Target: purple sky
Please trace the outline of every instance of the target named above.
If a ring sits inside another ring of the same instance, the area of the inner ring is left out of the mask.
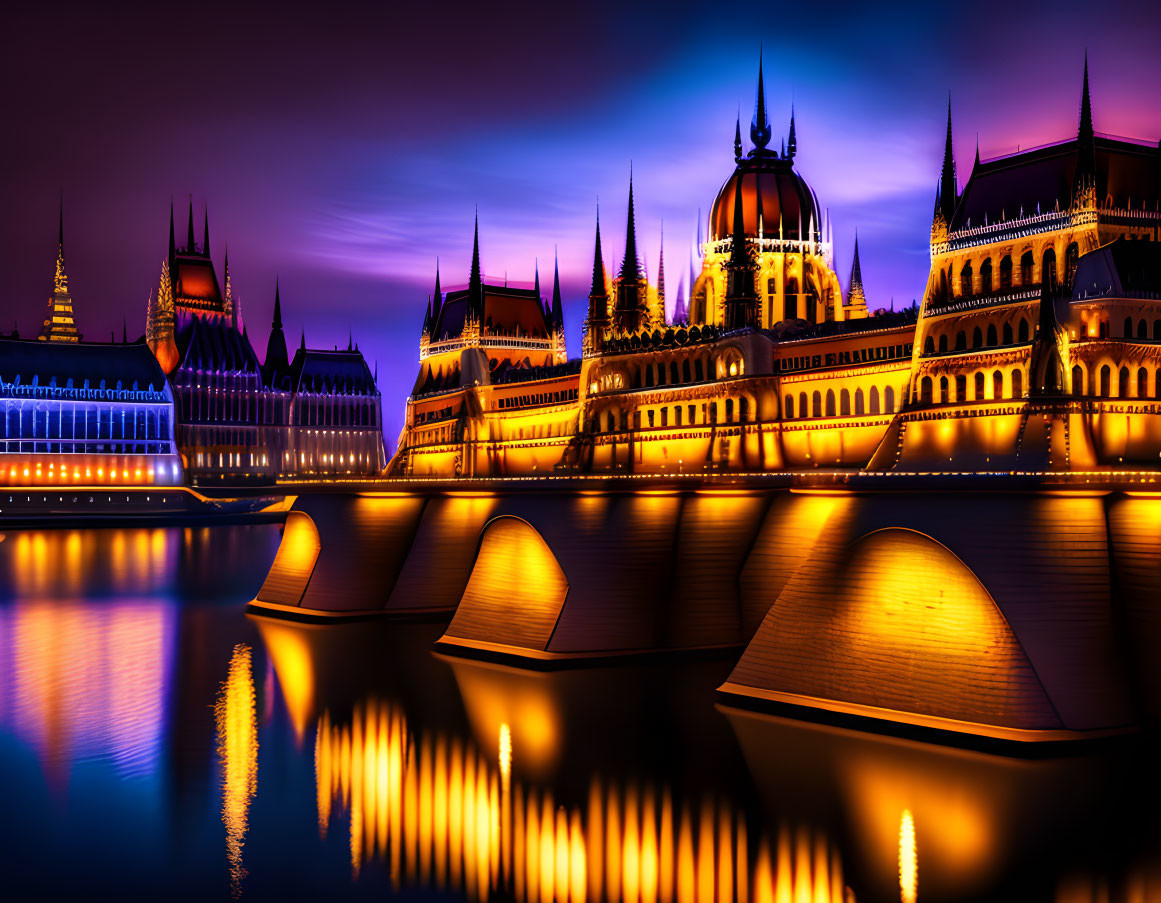
[[[765,47],[767,97],[778,143],[794,99],[799,137],[798,166],[834,218],[837,268],[845,286],[856,227],[870,306],[909,302],[924,290],[930,214],[942,149],[947,93],[951,90],[961,185],[969,173],[977,131],[984,158],[1067,137],[1075,132],[1083,52],[1089,51],[1095,123],[1100,132],[1161,139],[1161,16],[1154,3],[1061,3],[1026,11],[1017,3],[939,5],[732,4],[708,20],[705,4],[558,4],[512,8],[442,4],[313,5],[301,13],[286,4],[244,10],[201,3],[133,8],[53,4],[49,13],[8,14],[0,36],[3,199],[0,329],[36,333],[51,286],[58,190],[64,190],[68,267],[79,327],[89,339],[105,339],[127,314],[131,338],[143,332],[146,293],[154,287],[166,248],[169,199],[177,199],[180,234],[191,192],[200,229],[203,204],[209,203],[212,247],[220,269],[224,240],[230,244],[233,284],[259,355],[264,353],[277,273],[291,350],[304,326],[311,346],[345,345],[349,328],[379,371],[389,445],[393,448],[416,367],[419,326],[439,255],[445,289],[467,281],[473,208],[479,205],[482,264],[489,276],[529,283],[538,257],[544,290],[549,291],[554,247],[559,248],[570,352],[577,354],[591,264],[594,209],[600,198],[607,262],[622,254],[629,163],[635,173],[639,242],[653,277],[664,219],[670,304],[688,261],[699,207],[704,215],[732,166],[733,121],[740,106],[745,122],[753,111],[757,50]]]

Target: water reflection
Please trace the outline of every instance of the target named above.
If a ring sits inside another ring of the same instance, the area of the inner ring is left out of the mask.
[[[217,733],[217,749],[222,776],[222,820],[225,827],[231,891],[234,898],[240,898],[245,871],[242,859],[242,850],[247,828],[250,803],[257,790],[258,752],[255,693],[251,667],[251,649],[240,643],[235,648],[229,664],[228,676],[222,687],[215,706],[215,717]]]

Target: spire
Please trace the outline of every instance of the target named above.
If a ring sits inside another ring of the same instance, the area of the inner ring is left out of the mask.
[[[127,318],[123,313],[123,323],[122,344],[128,344],[127,335]]]
[[[188,229],[186,253],[194,253],[196,249],[195,241],[194,224],[192,200],[191,194],[189,205]]]
[[[745,235],[741,179],[735,179],[734,218],[730,258],[727,264],[728,280],[726,303],[726,328],[731,330],[753,325],[756,313],[757,302],[754,267]]]
[[[1075,207],[1096,207],[1096,175],[1095,144],[1089,86],[1087,55],[1087,50],[1085,56],[1079,128],[1078,127],[1076,179],[1073,203]]]
[[[279,278],[276,274],[276,285],[271,330],[262,367],[263,376],[269,386],[282,385],[289,369],[289,364],[281,310]],[[243,324],[243,335],[246,336],[246,325]]]
[[[280,300],[280,280],[276,274],[276,293],[275,298],[272,325],[272,329],[281,330],[283,327]]]
[[[847,304],[848,308],[866,308],[866,299],[862,276],[858,245],[858,238],[856,230],[853,258],[848,290]]]
[[[792,103],[788,140],[786,154],[789,159],[793,160],[796,155],[797,147],[794,106]]]
[[[63,223],[63,190],[60,196],[58,208],[58,253],[54,281],[54,292],[59,293],[67,293],[68,289],[65,265]]]
[[[483,286],[480,265],[478,230],[478,210],[474,222],[473,255],[472,259],[469,284],[468,305],[470,311],[475,311],[481,320],[483,315]]]
[[[951,101],[949,92],[947,123],[944,158],[941,171],[940,192],[940,206],[946,223],[951,226],[952,219],[958,199],[958,190],[953,149]]]
[[[205,208],[204,219],[203,247],[202,252],[206,257],[210,257],[210,245],[208,219],[208,203]]]
[[[300,334],[300,345],[299,347],[301,351],[306,351],[305,332],[304,326]]]
[[[740,110],[736,122],[736,126],[734,142],[734,148],[735,162],[740,163],[742,159],[742,142],[740,128]]]
[[[973,170],[979,167],[980,163],[979,138],[977,131],[976,139],[976,143],[975,156],[973,166]]]
[[[538,265],[538,258],[534,258],[534,291],[537,303],[543,305],[543,300],[541,294]]]
[[[1094,133],[1091,106],[1087,57],[1087,50],[1084,59],[1084,68],[1082,94],[1078,138],[1082,141],[1093,141]]]
[[[606,275],[604,267],[599,222],[599,208],[598,206],[596,224],[594,258],[592,281],[590,293],[590,297],[604,296],[606,292]]]
[[[755,111],[752,121],[750,133],[752,142],[757,150],[764,149],[769,142],[772,132],[767,115],[764,91],[763,64],[762,48],[760,53]]]
[[[239,311],[232,294],[232,289],[228,256],[228,243],[226,243],[224,254],[224,299],[225,313],[230,318],[233,328],[237,329],[239,317]]]
[[[432,327],[434,328],[442,306],[442,295],[440,285],[439,260],[437,256],[436,274],[434,292],[432,299]]]
[[[353,351],[353,332],[349,329],[349,333],[347,351]]]
[[[659,256],[659,261],[657,281],[657,294],[662,303],[662,308],[664,308],[665,292],[664,257],[664,228],[662,221],[661,230],[661,244]]]
[[[172,196],[171,199],[170,222],[169,247],[169,259],[172,261],[176,253],[174,216],[174,206]]]
[[[554,279],[552,296],[551,317],[551,321],[558,330],[563,330],[563,318],[562,299],[560,286],[558,258],[554,251]]]
[[[640,261],[637,255],[637,249],[635,231],[635,218],[632,171],[630,175],[625,254],[620,273],[621,279],[639,279],[641,275]]]

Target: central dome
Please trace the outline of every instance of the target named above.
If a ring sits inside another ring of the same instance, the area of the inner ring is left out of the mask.
[[[778,156],[772,152],[755,150],[738,164],[734,172],[719,191],[710,210],[709,223],[709,236],[711,243],[730,238],[733,234],[736,185],[741,180],[744,231],[747,237],[758,238],[760,220],[764,238],[778,238],[781,222],[781,236],[788,240],[806,240],[819,235],[821,224],[817,199],[812,189],[794,169],[792,159]]]

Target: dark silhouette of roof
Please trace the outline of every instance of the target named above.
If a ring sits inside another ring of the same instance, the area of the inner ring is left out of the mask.
[[[538,338],[547,338],[551,332],[537,293],[533,290],[481,283],[483,298],[482,326],[485,331],[513,334],[519,331],[521,335]],[[456,337],[462,334],[473,290],[473,288],[447,292],[431,338],[433,342]]]
[[[1072,295],[1074,302],[1101,298],[1134,297],[1148,296],[1161,297],[1161,243],[1149,241],[1126,241],[1123,237],[1084,255],[1078,260]]]
[[[166,379],[155,356],[144,343],[123,344],[43,342],[33,339],[0,338],[0,382],[28,385],[35,379],[40,386],[54,385],[64,388],[71,381],[74,388],[82,388],[87,380],[91,388],[99,388],[103,382],[106,388],[113,389],[120,383],[122,388],[166,392]]]
[[[179,370],[191,371],[229,373],[247,372],[261,376],[260,365],[248,338],[222,316],[181,315],[175,337],[179,353]]]
[[[296,393],[306,392],[319,394],[378,395],[378,389],[361,351],[355,350],[316,350],[299,348],[290,365],[291,385]]]

